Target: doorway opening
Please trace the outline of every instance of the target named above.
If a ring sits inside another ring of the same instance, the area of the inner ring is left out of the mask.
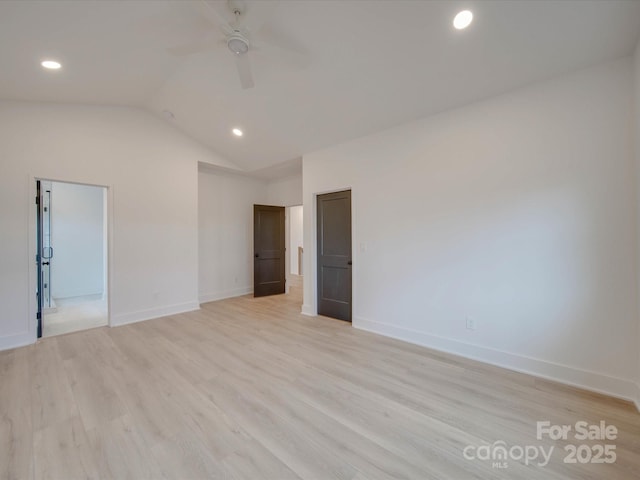
[[[52,336],[90,328],[108,325],[107,238],[107,189],[103,187],[56,181],[36,180],[36,219],[37,302],[38,338]]]
[[[303,305],[303,205],[290,206],[254,205],[254,297],[259,297],[287,293],[287,300]]]

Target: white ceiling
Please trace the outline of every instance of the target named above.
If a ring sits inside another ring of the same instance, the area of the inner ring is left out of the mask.
[[[259,171],[266,177],[278,176],[278,169],[289,174],[305,153],[586,66],[632,53],[640,30],[640,1],[400,1],[326,1],[245,1],[245,24],[261,51],[251,52],[255,89],[241,90],[232,55],[223,45],[186,57],[172,56],[167,49],[203,39],[210,32],[213,46],[222,38],[191,1],[0,1],[0,98],[45,101],[142,106],[159,115],[167,108],[175,115],[174,125],[247,171]],[[474,11],[474,22],[466,31],[456,31],[451,24],[454,14],[465,7]],[[263,41],[275,34],[299,54],[292,59]],[[60,59],[64,68],[56,72],[45,72],[38,64],[45,57]],[[208,2],[223,15],[228,15],[225,2]],[[236,125],[247,133],[238,139],[229,132]],[[285,162],[282,169],[273,166]]]

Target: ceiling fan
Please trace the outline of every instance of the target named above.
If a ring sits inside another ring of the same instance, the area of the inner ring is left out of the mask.
[[[225,45],[234,57],[241,85],[244,90],[254,87],[254,83],[250,59],[250,54],[263,49],[254,42],[254,36],[247,28],[244,21],[246,17],[246,4],[240,0],[227,0],[226,6],[234,18],[230,21],[207,1],[201,0],[193,4],[213,28],[205,38],[192,43],[167,49],[172,55],[182,56],[194,54],[220,47]],[[289,57],[290,63],[300,64],[304,55],[302,51],[291,44],[289,39],[285,38],[281,33],[272,30],[263,25],[258,36],[267,43]],[[212,38],[212,34],[216,31],[223,34],[224,38]]]

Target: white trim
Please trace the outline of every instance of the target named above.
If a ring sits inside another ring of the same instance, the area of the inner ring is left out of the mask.
[[[37,216],[35,200],[37,191],[36,182],[36,178],[28,174],[26,178],[27,182],[26,190],[29,194],[25,204],[27,223],[27,260],[26,264],[28,271],[25,288],[27,292],[26,300],[27,324],[27,333],[29,337],[29,344],[34,344],[37,340],[37,328],[38,324],[37,315],[37,277],[36,254],[37,250],[36,233],[36,220]]]
[[[301,313],[302,315],[311,316],[317,316],[317,315],[312,306],[307,304],[303,304],[301,309]]]
[[[422,346],[508,369],[559,382],[591,391],[631,401],[637,396],[637,385],[632,381],[542,360],[511,353],[478,345],[471,344],[448,338],[408,329],[380,322],[373,321],[354,316],[353,327]]]
[[[0,351],[13,349],[29,345],[35,343],[35,339],[33,337],[32,332],[28,331],[22,333],[6,336],[0,337]]]
[[[120,326],[147,320],[155,319],[161,317],[198,310],[199,310],[199,302],[189,302],[180,304],[128,313],[112,315],[110,327]]]
[[[72,298],[76,299],[85,298],[88,300],[104,300],[105,295],[105,291],[101,289],[100,291],[87,292],[86,290],[74,289],[76,290],[67,290],[57,294],[56,298],[61,299],[68,299]]]
[[[206,294],[200,295],[199,298],[199,303],[202,304],[221,300],[245,295],[253,293],[253,287],[242,287],[244,288],[239,288]]]
[[[636,389],[635,400],[634,402],[637,409],[640,414],[640,383],[638,383],[636,385]]]

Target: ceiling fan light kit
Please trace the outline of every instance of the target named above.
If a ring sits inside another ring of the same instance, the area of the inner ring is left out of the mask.
[[[230,51],[235,54],[239,55],[248,53],[249,47],[249,42],[240,32],[236,31],[227,38],[227,45]]]

